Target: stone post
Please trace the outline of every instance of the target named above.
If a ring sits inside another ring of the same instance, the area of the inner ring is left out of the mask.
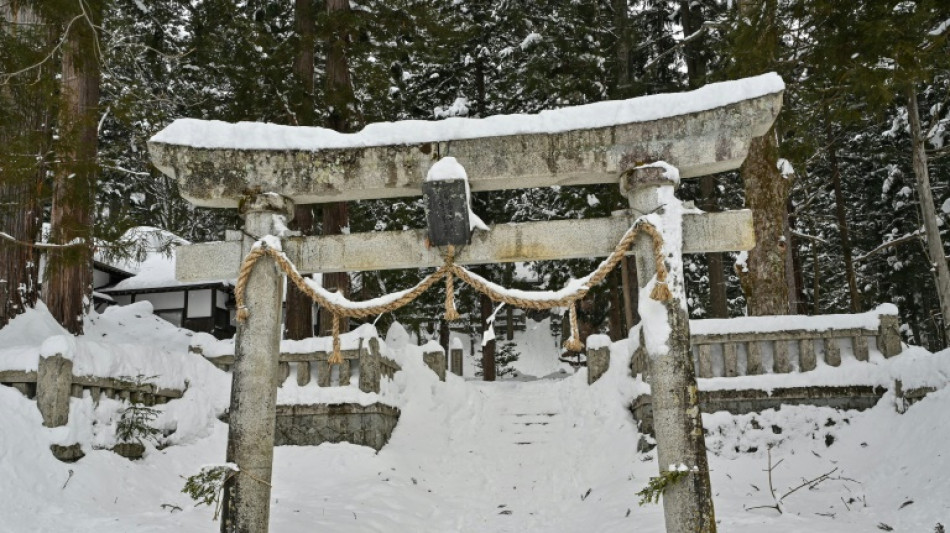
[[[245,300],[249,315],[245,322],[238,325],[232,378],[227,461],[236,464],[241,471],[231,478],[225,486],[223,498],[221,532],[226,533],[260,533],[268,531],[276,410],[279,347],[281,336],[281,307],[283,278],[273,259],[264,256],[254,265],[246,287]],[[261,237],[274,234],[274,216],[293,214],[293,204],[287,199],[270,193],[246,198],[241,207],[246,234]],[[244,241],[249,245],[253,242],[248,238]]]
[[[588,347],[587,354],[588,382],[589,385],[597,381],[609,368],[610,352],[609,346],[605,346],[592,349]]]
[[[445,354],[440,351],[435,351],[433,352],[427,352],[423,354],[423,362],[438,376],[440,381],[445,381],[446,366],[445,361]]]
[[[880,315],[880,319],[879,334],[877,340],[879,349],[886,359],[901,353],[902,349],[901,340],[899,329],[899,321],[897,315]]]
[[[361,391],[369,393],[373,392],[377,393],[380,392],[380,365],[379,342],[374,336],[368,343],[370,348],[363,347],[360,352],[359,359],[360,374],[359,379],[359,387]]]
[[[72,374],[73,362],[59,353],[49,357],[41,357],[38,364],[36,390],[37,406],[42,416],[43,422],[46,427],[59,427],[67,424],[69,413],[69,405],[72,382]]]
[[[685,286],[681,269],[672,269],[667,279],[672,296],[670,300],[661,304],[665,306],[670,332],[665,344],[668,349],[665,353],[647,353],[652,394],[653,419],[661,474],[672,464],[684,464],[695,472],[666,488],[663,497],[666,531],[670,533],[715,533],[716,526],[693,358],[691,353],[689,323],[685,300]],[[642,167],[626,171],[621,178],[621,192],[627,196],[632,209],[638,216],[658,212],[662,220],[664,239],[680,236],[682,218],[679,209],[664,210],[665,203],[676,202],[673,192],[677,184],[662,167]],[[650,283],[656,274],[651,239],[643,234],[635,245],[638,278],[641,288]],[[646,302],[647,296],[640,299],[640,314],[644,317],[643,328],[651,328],[648,315],[655,314],[655,302]],[[645,331],[647,337],[653,332]],[[674,260],[681,263],[681,257]]]

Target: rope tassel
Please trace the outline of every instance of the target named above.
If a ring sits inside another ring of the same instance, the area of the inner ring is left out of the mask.
[[[572,303],[570,307],[570,311],[569,315],[570,319],[571,337],[565,341],[564,348],[570,351],[579,352],[583,350],[584,346],[580,339],[579,329],[578,325],[576,309],[576,304]]]
[[[332,316],[332,356],[328,359],[328,363],[332,365],[335,364],[342,364],[343,360],[341,351],[340,330],[340,316],[334,313]]]
[[[454,276],[450,271],[446,276],[446,287],[445,310],[444,316],[445,320],[450,321],[458,320],[460,316],[456,308],[454,298]]]

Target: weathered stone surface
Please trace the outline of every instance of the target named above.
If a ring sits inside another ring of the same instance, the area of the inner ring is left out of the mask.
[[[610,356],[610,350],[608,346],[595,349],[588,349],[587,354],[588,384],[596,382],[609,368]]]
[[[226,460],[236,464],[242,471],[251,474],[231,477],[225,484],[222,502],[222,530],[229,532],[248,532],[267,531],[269,520],[274,433],[274,421],[276,406],[279,346],[281,337],[281,295],[283,291],[283,278],[273,259],[266,257],[259,260],[253,267],[246,286],[246,304],[249,314],[246,320],[238,324],[231,391],[229,432]],[[251,235],[272,235],[275,231],[275,215],[287,215],[286,211],[261,210],[245,212],[245,231]],[[266,208],[276,201],[271,195],[259,195],[255,200],[248,202],[248,206]],[[285,208],[287,203],[281,200]]]
[[[493,225],[488,232],[476,231],[470,244],[459,251],[455,263],[465,265],[520,261],[600,257],[608,256],[636,219],[632,211],[614,216],[595,219],[551,221]],[[442,266],[444,260],[439,249],[426,246],[426,229],[413,230],[286,238],[282,248],[301,273],[377,270]],[[683,221],[683,253],[750,250],[755,244],[751,212],[746,209],[714,213],[686,214]],[[249,250],[249,244],[233,241],[192,244],[176,250],[176,278],[180,281],[198,281],[235,278],[242,259]]]
[[[143,458],[145,451],[145,447],[143,444],[136,442],[130,442],[128,443],[120,443],[115,445],[111,450],[115,453],[125,458],[132,460],[137,460]]]
[[[55,458],[63,462],[71,463],[80,460],[85,455],[78,443],[70,445],[63,445],[51,444],[50,449]]]
[[[814,340],[810,338],[800,340],[799,344],[800,364],[800,370],[804,372],[814,370],[817,365],[815,350]]]
[[[825,387],[808,387],[777,388],[766,391],[754,389],[699,391],[700,405],[703,413],[712,413],[724,411],[737,415],[763,411],[769,409],[778,409],[785,405],[809,405],[846,410],[866,410],[876,405],[886,391],[884,387],[866,386],[847,386]],[[630,404],[630,409],[638,423],[641,432],[654,435],[653,422],[652,399],[648,394],[637,398]],[[929,391],[915,390],[917,400]]]
[[[367,406],[348,404],[281,405],[277,408],[275,445],[315,446],[327,442],[347,442],[370,447],[379,450],[387,443],[398,421],[400,414],[399,409],[388,405],[378,403]]]
[[[195,205],[210,207],[235,207],[247,190],[272,191],[302,204],[421,195],[421,184],[429,167],[443,154],[451,153],[467,170],[473,191],[564,185],[615,183],[618,175],[633,163],[663,160],[679,168],[682,177],[687,178],[737,169],[745,159],[751,139],[766,133],[780,110],[783,94],[779,92],[714,109],[652,121],[548,134],[513,135],[421,144],[322,150],[250,150],[202,149],[149,141],[152,162],[165,174],[177,180],[181,195]]]
[[[58,354],[50,357],[41,357],[38,364],[36,393],[37,406],[42,416],[44,425],[48,427],[57,427],[65,425],[68,421],[69,411],[69,405],[72,383],[72,373],[73,361]]]
[[[369,342],[369,350],[362,353],[359,360],[360,375],[359,378],[359,385],[360,391],[367,392],[380,392],[380,379],[381,375],[379,345],[377,338],[371,338]]]
[[[427,352],[423,354],[423,360],[426,365],[435,372],[441,381],[445,381],[446,367],[445,354],[439,350],[434,352]]]
[[[899,321],[897,316],[891,315],[882,315],[880,318],[880,332],[878,338],[878,348],[887,359],[902,352],[902,347],[899,330]]]

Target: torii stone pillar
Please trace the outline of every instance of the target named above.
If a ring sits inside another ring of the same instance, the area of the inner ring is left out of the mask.
[[[265,256],[256,262],[246,285],[245,302],[250,314],[244,323],[239,323],[236,337],[229,419],[229,434],[226,461],[237,465],[240,471],[225,484],[223,497],[221,531],[225,533],[258,533],[268,531],[276,410],[278,362],[281,334],[281,301],[283,277],[272,258]],[[245,232],[257,238],[275,234],[274,216],[293,216],[293,202],[276,194],[261,194],[245,199],[241,206]],[[253,241],[246,237],[246,243],[249,247]]]
[[[649,314],[657,312],[650,308],[660,304],[666,308],[667,322],[670,329],[666,341],[667,353],[651,353],[648,346],[643,347],[647,355],[659,467],[661,474],[672,465],[684,464],[693,471],[683,479],[669,486],[662,495],[667,533],[715,533],[716,525],[694,366],[690,344],[689,320],[685,302],[685,283],[681,267],[669,270],[667,282],[673,298],[666,302],[653,302],[641,294],[639,310],[645,328],[650,327]],[[663,211],[664,204],[669,200],[676,201],[673,195],[678,182],[668,177],[663,167],[651,166],[632,169],[624,173],[620,184],[621,192],[627,196],[635,216],[658,212],[662,218],[664,239],[681,236],[682,218],[680,209]],[[656,274],[652,241],[648,235],[640,235],[635,245],[638,277],[641,288],[650,284]],[[641,340],[657,333],[644,330]]]

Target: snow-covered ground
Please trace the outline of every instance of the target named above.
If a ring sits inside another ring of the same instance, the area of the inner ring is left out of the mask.
[[[636,494],[658,470],[654,453],[637,453],[638,432],[625,405],[644,385],[624,375],[630,348],[625,341],[613,345],[611,370],[593,386],[586,386],[586,370],[558,379],[483,383],[450,376],[444,384],[412,358],[418,352],[403,349],[404,367],[391,385],[401,401],[402,417],[389,443],[381,452],[348,444],[276,448],[271,529],[278,532],[319,531],[348,532],[552,531],[561,532],[664,531],[661,505],[638,506]],[[905,532],[932,532],[938,523],[950,527],[950,423],[950,389],[941,389],[899,415],[890,393],[873,409],[863,412],[839,412],[827,408],[795,407],[738,417],[722,413],[704,416],[717,515],[721,531],[778,533],[877,531],[880,524]],[[60,463],[49,454],[48,445],[62,438],[62,430],[43,429],[35,403],[7,386],[0,389],[0,530],[14,532],[87,532],[212,531],[212,509],[194,506],[181,491],[184,479],[204,465],[223,462],[228,427],[215,418],[227,401],[227,375],[198,360],[182,367],[190,388],[183,399],[168,403],[161,422],[166,430],[176,428],[171,445],[160,450],[150,447],[144,459],[133,463],[108,451],[91,449],[97,441],[74,432],[85,444],[87,456],[75,464]],[[194,338],[140,310],[114,311],[94,317],[84,341],[105,334],[127,348],[135,344],[168,357],[188,357],[186,347]],[[774,489],[781,494],[809,479],[834,470],[830,480],[787,496],[782,512],[748,507],[772,504],[766,471],[771,444]],[[0,331],[1,339],[30,339],[34,345],[59,332],[36,316]],[[89,398],[73,400],[71,424],[110,424],[107,414],[94,412]],[[950,350],[935,355],[913,353],[932,373],[949,371]],[[524,362],[547,374],[539,355],[529,352],[527,341],[521,348]],[[99,409],[115,411],[107,400]]]

